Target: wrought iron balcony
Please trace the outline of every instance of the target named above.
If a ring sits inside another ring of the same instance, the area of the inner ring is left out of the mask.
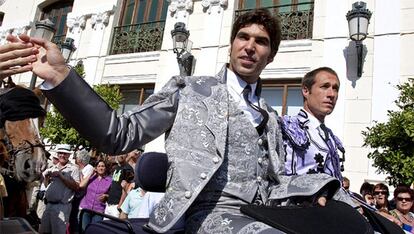
[[[278,6],[266,7],[273,15],[277,15],[280,19],[282,34],[282,40],[292,40],[312,38],[313,17],[314,1],[308,1],[310,2],[305,2],[294,4],[276,5]],[[238,10],[235,12],[236,18],[240,15],[254,9],[245,9],[241,10]]]
[[[165,21],[157,21],[155,22],[151,22],[139,24],[120,26],[114,28],[114,33],[112,41],[110,53],[111,55],[118,54],[132,53],[141,52],[156,51],[161,49],[162,41],[163,34],[165,26]]]

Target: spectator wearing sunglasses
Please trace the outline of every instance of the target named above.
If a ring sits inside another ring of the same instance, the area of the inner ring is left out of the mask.
[[[389,191],[388,186],[382,183],[379,183],[375,185],[373,189],[373,193],[375,201],[375,205],[376,207],[380,212],[389,213],[389,200],[388,202]]]
[[[402,228],[407,231],[413,231],[414,223],[414,213],[410,212],[413,206],[414,191],[408,187],[404,185],[400,185],[395,189],[394,194],[394,198],[396,202],[396,209],[391,210],[390,213],[392,215],[401,222],[402,222]]]
[[[375,201],[375,206],[379,214],[393,222],[400,226],[402,226],[402,222],[397,219],[390,214],[390,204],[388,200],[389,192],[388,186],[382,183],[379,183],[375,185],[373,189],[373,193]]]

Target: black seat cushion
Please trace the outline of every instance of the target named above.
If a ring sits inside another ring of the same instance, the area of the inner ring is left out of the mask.
[[[151,229],[145,228],[147,223],[148,223],[148,219],[142,218],[135,218],[133,219],[129,219],[125,222],[121,222],[114,220],[106,220],[95,223],[89,224],[86,229],[85,233],[88,234],[127,234],[136,233],[134,234],[155,233]],[[184,233],[184,230],[180,229],[172,229],[165,233],[169,234],[173,234]],[[125,224],[127,221],[131,226]]]
[[[155,192],[165,192],[167,177],[167,172],[169,164],[168,163],[168,158],[165,153],[153,152],[146,152],[138,158],[136,165],[135,175],[135,179],[136,186],[138,186],[146,191]]]
[[[252,205],[241,206],[242,212],[258,220],[287,233],[297,233],[318,234],[329,233],[353,234],[357,233],[361,234],[368,233],[374,233],[366,219],[356,210],[347,204],[337,201],[330,200],[325,207],[314,206],[310,207],[299,207],[295,206],[279,207],[272,207]]]

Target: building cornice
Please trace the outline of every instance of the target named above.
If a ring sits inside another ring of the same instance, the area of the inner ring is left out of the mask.
[[[109,4],[96,8],[92,8],[80,11],[72,12],[68,14],[67,22],[66,22],[68,29],[72,32],[79,32],[85,28],[89,18],[92,29],[104,29],[108,25],[110,17],[114,13],[115,5]]]
[[[168,9],[173,17],[175,14],[175,18],[179,17],[178,16],[178,13],[183,13],[181,14],[185,17],[187,17],[190,12],[192,12],[193,8],[193,0],[169,0],[170,4],[168,8]]]
[[[113,10],[109,10],[109,11],[102,12],[95,14],[94,13],[91,17],[91,22],[92,28],[96,30],[97,29],[100,27],[100,29],[101,29],[105,28],[108,24],[109,23],[110,15],[113,14]]]
[[[105,58],[105,65],[112,64],[119,64],[132,63],[141,62],[158,61],[160,57],[160,52],[158,51],[153,51],[151,52],[144,52],[138,53],[126,54],[112,55]]]
[[[312,49],[312,41],[309,39],[304,39],[302,40],[283,40],[280,44],[279,48],[278,53],[292,52],[305,51],[311,51]]]
[[[227,8],[228,4],[228,0],[202,0],[201,3],[202,6],[205,11],[209,14],[211,13],[212,8],[217,8],[218,13],[219,13],[223,10]]]
[[[155,83],[157,78],[157,74],[136,74],[132,75],[125,75],[107,76],[103,76],[102,79],[102,83],[119,84],[128,84],[147,83]]]
[[[85,28],[86,24],[86,20],[92,15],[90,14],[81,15],[77,15],[70,13],[69,12],[66,24],[70,32],[74,32],[76,28],[77,29],[79,33],[81,30]]]
[[[306,73],[310,71],[312,69],[309,67],[294,67],[292,68],[265,68],[262,72],[260,76],[263,79],[284,78],[299,78],[303,77]]]
[[[15,35],[23,34],[27,34],[27,33],[32,27],[33,22],[30,22],[26,23],[21,23],[17,24],[14,26],[6,26],[8,27],[3,26],[2,29],[1,31],[0,29],[0,44],[4,44],[6,39],[7,35],[11,34],[17,36]]]

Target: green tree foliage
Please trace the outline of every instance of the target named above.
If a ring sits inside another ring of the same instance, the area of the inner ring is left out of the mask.
[[[53,144],[65,143],[70,144],[76,147],[81,145],[85,147],[89,147],[90,143],[79,135],[79,134],[63,117],[54,107],[53,110],[48,112],[46,118],[44,125],[40,130],[41,136],[48,139]],[[120,93],[119,86],[115,85],[104,84],[94,85],[93,89],[115,110],[119,108],[120,103],[122,99],[122,94]],[[84,71],[83,66],[81,63],[74,67],[78,74],[84,77]],[[76,92],[73,94],[76,95]]]
[[[378,171],[389,174],[388,182],[393,185],[404,184],[411,185],[414,181],[414,79],[410,79],[406,84],[396,86],[400,92],[400,96],[395,102],[399,110],[395,111],[388,111],[389,120],[385,123],[380,123],[376,122],[373,127],[367,128],[367,131],[363,131],[364,138],[364,145],[370,147],[374,150],[369,153],[368,157],[374,160],[373,165],[378,168]]]

